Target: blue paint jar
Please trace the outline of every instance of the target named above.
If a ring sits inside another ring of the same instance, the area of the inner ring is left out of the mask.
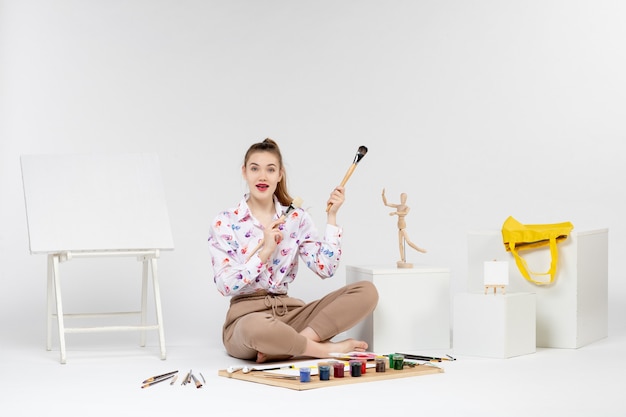
[[[330,379],[330,366],[328,365],[320,365],[318,366],[319,374],[319,379],[323,381],[331,380]]]
[[[302,383],[306,383],[310,382],[310,371],[311,373],[310,367],[303,367],[301,368],[300,369],[300,382]]]

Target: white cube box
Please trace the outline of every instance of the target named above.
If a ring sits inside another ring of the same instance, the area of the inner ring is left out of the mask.
[[[347,266],[346,282],[369,281],[375,285],[379,293],[379,302],[373,313],[366,319],[348,332],[348,336],[369,342],[369,349],[382,354],[401,351],[413,351],[423,349],[450,349],[450,272],[448,268],[417,266],[410,268],[400,268],[384,266]]]
[[[527,293],[492,294],[476,293],[460,293],[455,295],[453,306],[453,350],[456,355],[461,355],[497,358],[508,358],[536,352],[536,305],[535,294]]]
[[[526,280],[519,271],[512,254],[504,249],[501,230],[477,232],[469,232],[468,237],[468,291],[475,292],[483,290],[483,261],[493,260],[508,261],[510,277],[506,292],[531,292],[537,295],[537,308],[536,341],[538,347],[563,348],[578,348],[608,336],[608,228],[589,231],[573,231],[569,237],[558,244],[558,256],[557,272],[554,283],[549,285],[537,285]],[[550,264],[550,252],[547,248],[521,252],[530,269],[537,272],[547,272]]]

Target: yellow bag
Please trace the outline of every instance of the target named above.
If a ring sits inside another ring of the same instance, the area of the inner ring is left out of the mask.
[[[558,260],[558,256],[557,243],[567,238],[573,228],[572,223],[568,222],[549,224],[531,224],[525,225],[510,216],[505,221],[502,227],[502,234],[505,250],[511,252],[515,258],[518,269],[527,280],[538,285],[546,285],[554,282]],[[526,262],[517,252],[540,247],[550,247],[551,261],[550,269],[544,273],[539,273],[530,271]],[[532,278],[531,275],[550,275],[550,281],[538,281]]]

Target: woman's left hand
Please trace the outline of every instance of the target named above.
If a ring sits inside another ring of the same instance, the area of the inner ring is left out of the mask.
[[[327,204],[331,204],[328,214],[336,215],[339,209],[345,200],[345,188],[342,186],[338,186],[333,189],[327,202]]]

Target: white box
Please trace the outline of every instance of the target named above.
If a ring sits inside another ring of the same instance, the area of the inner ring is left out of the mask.
[[[455,295],[453,306],[453,350],[456,355],[463,355],[496,358],[508,358],[536,352],[536,305],[535,294],[529,293],[490,294],[478,293],[460,293]]]
[[[450,272],[448,268],[416,266],[412,268],[400,268],[384,266],[347,266],[346,282],[369,281],[375,285],[379,293],[379,299],[377,307],[369,317],[348,332],[348,336],[369,342],[369,350],[383,354],[401,351],[412,351],[422,349],[450,349]]]
[[[505,251],[501,231],[469,232],[468,237],[468,292],[483,291],[483,263],[487,260],[504,260],[509,262],[510,272],[509,285],[506,292],[531,292],[537,295],[537,308],[536,341],[538,347],[567,348],[578,348],[608,336],[608,228],[589,231],[573,231],[569,237],[557,245],[559,255],[555,282],[550,285],[537,285],[527,281],[519,271],[512,254]],[[550,259],[549,248],[521,252],[530,269],[537,272],[545,272],[549,269]]]

